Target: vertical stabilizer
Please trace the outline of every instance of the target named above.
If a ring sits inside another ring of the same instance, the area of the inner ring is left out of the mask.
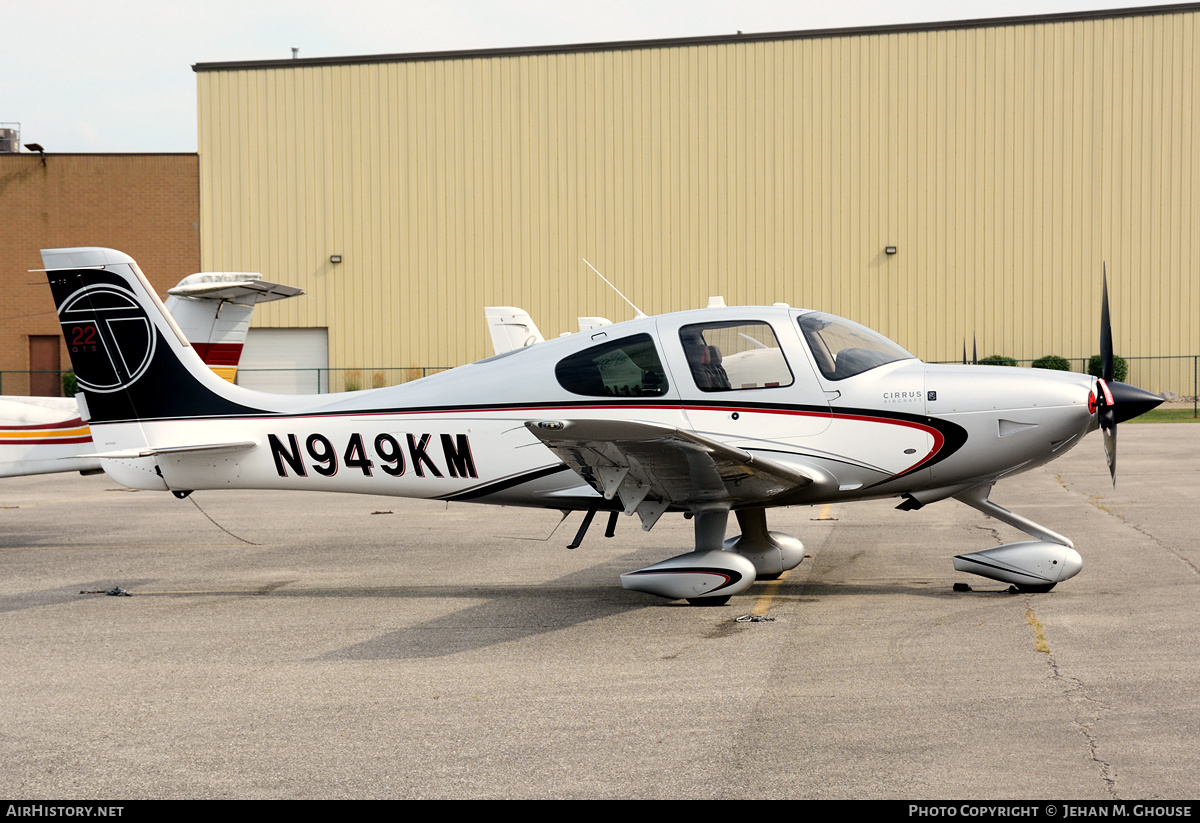
[[[153,420],[245,414],[251,410],[231,398],[238,391],[208,369],[156,295],[133,259],[118,251],[101,248],[43,249],[43,260],[80,391],[84,395],[93,428],[98,425]]]
[[[545,341],[533,320],[525,310],[515,307],[485,307],[485,316],[493,344],[494,351],[497,355]]]

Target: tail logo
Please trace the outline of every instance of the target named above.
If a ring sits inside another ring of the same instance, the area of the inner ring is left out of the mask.
[[[83,388],[97,393],[111,393],[127,388],[144,374],[152,361],[156,344],[155,330],[148,316],[131,292],[114,284],[104,283],[88,285],[74,292],[61,303],[58,312],[66,341],[69,346],[78,384]]]

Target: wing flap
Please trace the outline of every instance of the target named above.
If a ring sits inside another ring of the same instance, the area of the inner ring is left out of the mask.
[[[563,461],[608,500],[618,498],[627,514],[638,513],[647,531],[669,506],[693,509],[707,505],[764,500],[811,484],[814,478],[804,472],[695,433],[664,424],[641,421],[611,420],[571,420],[563,421],[528,421],[525,426]]]

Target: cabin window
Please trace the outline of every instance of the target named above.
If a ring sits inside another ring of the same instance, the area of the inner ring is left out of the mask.
[[[645,333],[600,344],[565,358],[557,364],[555,371],[557,380],[564,389],[575,394],[599,397],[643,397],[664,395],[668,388],[665,372],[652,338]]]
[[[770,388],[792,385],[793,377],[773,330],[767,323],[735,321],[732,322],[689,325],[680,329],[680,339],[696,386],[702,391],[713,392]]]
[[[887,338],[868,328],[839,317],[818,312],[803,314],[799,319],[799,326],[809,346],[818,367],[824,377],[830,380],[842,380],[888,363],[906,359],[915,359],[912,355]]]

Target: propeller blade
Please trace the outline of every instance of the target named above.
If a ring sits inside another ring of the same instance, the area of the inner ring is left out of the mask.
[[[1102,263],[1103,281],[1100,334],[1100,345],[1102,380],[1100,384],[1102,391],[1099,419],[1103,437],[1104,448],[1112,482],[1115,487],[1117,441],[1116,436],[1115,401],[1109,387],[1113,380],[1114,370],[1114,358],[1108,292],[1106,263]]]
[[[1103,267],[1104,275],[1103,283],[1100,336],[1100,349],[1102,368],[1102,378],[1107,382],[1112,382],[1114,375],[1114,358],[1107,283],[1106,262]]]
[[[1101,412],[1100,418],[1106,459],[1110,472],[1112,482],[1115,488],[1117,432],[1112,406]]]
[[[1117,444],[1117,423],[1139,416],[1163,403],[1163,398],[1137,387],[1114,381],[1115,360],[1113,348],[1107,282],[1107,274],[1105,265],[1102,297],[1100,346],[1103,376],[1096,381],[1097,395],[1096,399],[1098,419],[1103,436],[1105,453],[1113,484],[1115,486]]]

